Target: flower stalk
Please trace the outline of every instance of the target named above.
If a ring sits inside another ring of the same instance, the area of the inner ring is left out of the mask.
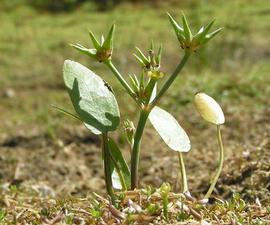
[[[190,52],[185,52],[185,54],[184,56],[178,65],[175,70],[165,83],[151,104],[152,107],[156,106],[160,99],[165,93],[169,88],[183,68],[188,60],[191,54]]]
[[[130,96],[136,101],[135,94],[131,87],[129,85],[125,80],[123,77],[114,65],[111,60],[108,60],[104,62],[107,67],[108,67],[118,80],[125,89]]]
[[[221,173],[224,161],[224,149],[222,140],[221,131],[221,126],[219,125],[217,125],[217,137],[219,149],[219,158],[218,167],[216,171],[215,175],[207,192],[204,197],[204,199],[209,199],[214,189],[219,177]]]
[[[215,124],[217,127],[217,137],[219,149],[219,156],[218,167],[214,176],[212,180],[209,188],[204,198],[205,199],[207,200],[211,195],[214,189],[222,170],[224,159],[224,151],[221,133],[221,125],[225,123],[225,117],[223,112],[219,104],[211,97],[204,93],[198,93],[195,95],[195,99],[194,103],[197,110],[203,119],[210,123]]]

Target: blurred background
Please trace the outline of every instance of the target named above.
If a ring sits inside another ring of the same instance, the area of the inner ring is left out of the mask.
[[[45,186],[57,194],[68,193],[82,195],[90,191],[101,191],[103,187],[100,140],[88,132],[83,125],[53,110],[51,104],[59,106],[71,111],[73,110],[63,84],[62,75],[62,67],[64,59],[72,59],[85,65],[102,77],[113,86],[121,109],[122,120],[129,118],[136,122],[137,116],[135,107],[107,68],[69,47],[69,43],[78,43],[92,48],[88,34],[89,28],[97,35],[106,34],[112,23],[116,24],[113,61],[124,75],[141,72],[132,54],[136,45],[145,51],[149,48],[152,39],[158,45],[163,44],[162,69],[168,77],[184,54],[169,23],[166,12],[170,12],[179,22],[183,11],[190,22],[194,32],[214,18],[216,22],[213,28],[224,27],[223,31],[198,52],[193,55],[181,74],[162,101],[160,105],[174,115],[190,136],[192,143],[192,151],[186,156],[189,179],[192,191],[196,195],[206,190],[210,172],[214,170],[217,160],[217,149],[215,137],[215,129],[201,120],[195,111],[192,103],[194,94],[200,90],[212,96],[221,104],[226,116],[227,122],[223,129],[226,154],[226,162],[221,180],[215,193],[227,197],[234,191],[243,193],[247,199],[258,195],[269,196],[270,184],[269,176],[270,132],[270,48],[270,1],[266,0],[166,0],[150,0],[146,1],[132,0],[0,0],[0,131],[0,183],[7,184]],[[146,129],[143,148],[140,173],[143,185],[159,185],[165,181],[173,184],[176,191],[179,187],[177,156],[166,147],[150,125]],[[128,149],[123,131],[120,127],[118,134],[112,134],[128,157]]]

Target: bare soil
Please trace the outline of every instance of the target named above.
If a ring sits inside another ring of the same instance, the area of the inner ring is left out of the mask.
[[[17,130],[11,135],[2,137],[0,144],[1,151],[0,162],[0,178],[3,187],[13,184],[25,186],[33,186],[49,191],[54,195],[70,195],[83,196],[93,191],[104,195],[104,188],[103,173],[99,138],[91,134],[81,125],[73,125],[65,124],[56,139],[52,139],[35,127],[31,128],[27,127]],[[240,112],[231,107],[226,109],[227,124],[222,128],[226,154],[223,172],[214,194],[220,198],[228,199],[235,192],[240,193],[247,201],[254,201],[257,197],[263,202],[269,202],[270,196],[270,166],[269,162],[270,156],[270,108],[266,107],[258,112]],[[198,124],[199,119],[197,115],[190,116],[189,110],[183,112],[179,119],[188,118],[192,120],[184,124],[193,144],[192,151],[185,156],[186,165],[191,193],[196,197],[200,197],[207,190],[209,182],[217,164],[217,147],[214,128],[207,124]],[[141,187],[151,185],[158,187],[164,182],[169,182],[175,192],[179,190],[179,173],[177,157],[174,152],[169,151],[152,128],[148,126],[146,130],[141,153],[141,164],[140,169]],[[129,150],[127,145],[121,144],[122,148],[128,158]],[[123,136],[114,136],[119,142],[123,142]]]

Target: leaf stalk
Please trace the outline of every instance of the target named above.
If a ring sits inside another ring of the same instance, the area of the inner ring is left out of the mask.
[[[129,95],[136,101],[137,101],[136,99],[136,95],[132,89],[120,73],[114,65],[111,60],[108,60],[104,62],[107,67],[108,65],[108,67],[112,72],[121,84],[126,90]]]
[[[188,185],[186,172],[185,167],[183,156],[182,152],[178,152],[178,156],[180,169],[181,179],[181,189],[183,190],[180,190],[184,193],[188,192]]]

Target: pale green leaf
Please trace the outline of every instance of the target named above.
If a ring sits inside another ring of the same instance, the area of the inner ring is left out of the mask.
[[[153,109],[149,115],[149,117],[150,121],[158,133],[164,141],[172,150],[182,152],[187,152],[190,150],[191,146],[190,141],[188,136],[184,130],[179,124],[177,121],[171,114],[164,110],[156,106]]]
[[[110,131],[116,130],[119,124],[120,119],[120,115],[117,102],[113,94],[107,84],[98,76],[93,72],[79,63],[68,60],[66,60],[64,64],[63,73],[64,71],[64,81],[66,86],[75,110],[80,118],[86,125],[89,128],[94,128],[100,132],[104,133]]]

